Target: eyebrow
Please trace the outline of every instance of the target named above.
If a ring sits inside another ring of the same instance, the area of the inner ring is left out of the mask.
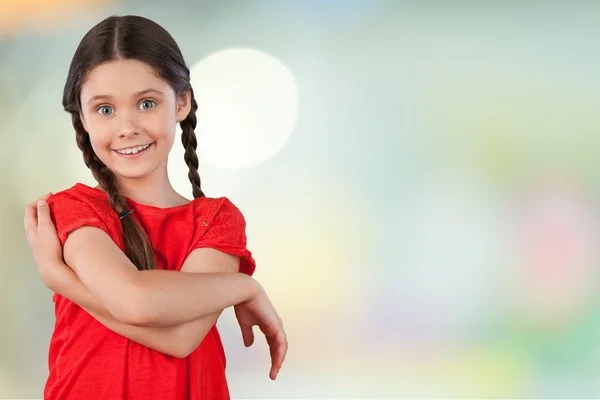
[[[159,95],[164,96],[164,95],[161,91],[154,89],[148,89],[141,91],[134,94],[133,97],[137,97],[150,93],[155,93]],[[88,102],[88,104],[90,104],[98,100],[107,100],[112,98],[112,96],[108,95],[98,95],[91,97]]]

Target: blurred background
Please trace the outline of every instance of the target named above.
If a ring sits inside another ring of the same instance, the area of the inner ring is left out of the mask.
[[[233,314],[227,312],[219,323],[228,357],[228,377],[233,398],[263,399],[406,398],[600,398],[600,318],[599,279],[600,99],[600,2],[515,2],[363,0],[258,0],[232,1],[172,0],[0,0],[0,398],[41,398],[47,372],[47,352],[54,319],[51,295],[37,275],[23,232],[23,206],[49,191],[58,192],[78,182],[95,185],[77,149],[69,117],[61,108],[62,89],[72,55],[85,32],[110,14],[137,14],[156,20],[176,38],[192,71],[194,88],[200,105],[198,130],[203,186],[209,197],[228,196],[247,217],[249,247],[259,264],[255,277],[264,285],[281,314],[289,333],[290,349],[285,366],[276,382],[268,381],[269,355],[263,340],[245,350]],[[192,197],[182,147],[176,144],[168,165],[175,187],[184,195]]]

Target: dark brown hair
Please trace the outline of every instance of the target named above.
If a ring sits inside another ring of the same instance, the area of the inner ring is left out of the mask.
[[[128,212],[125,198],[119,192],[115,175],[97,156],[93,151],[88,133],[84,128],[80,117],[81,107],[80,99],[81,87],[88,73],[95,67],[105,62],[121,59],[133,59],[143,62],[154,69],[158,76],[170,83],[178,97],[189,91],[191,102],[191,111],[180,124],[182,131],[182,142],[185,149],[185,161],[189,168],[188,176],[192,184],[194,199],[203,196],[198,169],[198,158],[196,153],[197,141],[195,134],[197,105],[190,82],[190,73],[179,48],[172,36],[158,24],[146,18],[130,16],[112,16],[102,21],[95,26],[83,37],[72,59],[63,94],[63,106],[71,115],[77,143],[83,154],[84,161],[101,187],[107,194],[111,207],[119,214]],[[130,216],[126,216],[121,219],[126,255],[139,270],[156,269],[156,263],[153,249],[146,234],[140,225]]]

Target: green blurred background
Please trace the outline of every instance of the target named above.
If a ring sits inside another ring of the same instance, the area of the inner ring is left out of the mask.
[[[41,398],[47,371],[47,350],[54,319],[50,291],[40,282],[25,239],[22,219],[25,204],[48,192],[63,190],[78,181],[94,184],[77,148],[68,116],[61,108],[62,88],[73,52],[82,36],[96,23],[110,14],[136,14],[155,19],[176,38],[191,69],[200,107],[198,132],[203,186],[209,197],[228,196],[247,216],[249,247],[258,262],[256,277],[265,286],[281,313],[289,333],[290,348],[286,364],[276,383],[268,380],[269,353],[264,342],[245,350],[233,314],[226,313],[219,323],[228,356],[228,374],[232,398],[600,398],[598,206],[599,188],[600,2],[435,1],[367,0],[126,1],[68,0],[0,0],[0,398]],[[182,147],[176,143],[168,166],[175,188],[191,197]]]

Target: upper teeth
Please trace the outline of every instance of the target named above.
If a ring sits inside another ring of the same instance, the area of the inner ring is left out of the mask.
[[[145,145],[129,148],[119,150],[115,150],[119,153],[122,154],[135,154],[139,152],[144,150],[149,147],[149,144]]]

